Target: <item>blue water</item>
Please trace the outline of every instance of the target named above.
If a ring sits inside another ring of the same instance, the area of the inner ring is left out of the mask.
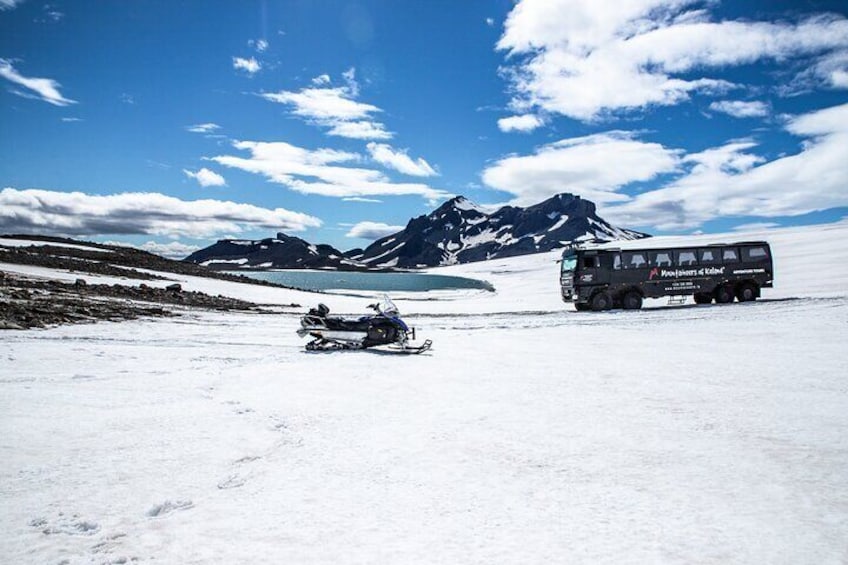
[[[469,278],[419,273],[389,273],[287,270],[289,271],[241,271],[232,273],[288,286],[310,290],[327,290],[334,289],[357,290],[369,290],[385,292],[396,291],[420,291],[454,289],[476,289],[495,290],[488,282]]]

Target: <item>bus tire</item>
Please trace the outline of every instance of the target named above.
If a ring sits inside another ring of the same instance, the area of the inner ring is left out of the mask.
[[[612,298],[607,292],[603,291],[595,294],[592,298],[591,303],[591,307],[593,311],[600,311],[611,310],[613,302]]]
[[[694,293],[694,302],[697,304],[710,304],[714,298],[708,293],[699,293]]]
[[[579,303],[575,302],[574,305],[576,311],[580,312],[584,311],[588,311],[590,309],[590,305],[586,303]]]
[[[755,284],[751,282],[746,282],[738,285],[736,292],[736,296],[739,302],[744,302],[756,300],[758,294],[758,290]]]
[[[622,305],[624,309],[629,310],[636,310],[641,309],[643,301],[642,297],[636,290],[631,290],[624,295],[622,299]]]
[[[715,288],[714,294],[715,300],[717,304],[724,304],[732,302],[734,298],[734,295],[731,288],[727,285],[722,285]]]

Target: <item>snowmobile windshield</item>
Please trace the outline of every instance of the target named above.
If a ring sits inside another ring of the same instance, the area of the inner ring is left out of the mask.
[[[577,258],[576,254],[572,251],[567,251],[562,258],[561,265],[561,269],[563,273],[570,273],[574,271],[576,267],[577,263]]]
[[[383,300],[379,304],[379,312],[384,315],[388,317],[396,317],[400,314],[398,309],[391,299],[386,295],[384,295]]]

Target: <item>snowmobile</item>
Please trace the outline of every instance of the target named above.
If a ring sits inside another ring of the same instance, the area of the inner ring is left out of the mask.
[[[380,346],[388,346],[385,350],[397,353],[417,354],[429,350],[432,345],[431,340],[426,340],[419,346],[413,346],[408,342],[415,339],[415,329],[411,328],[402,320],[395,304],[386,296],[382,302],[368,305],[376,313],[354,319],[329,316],[329,308],[323,304],[309,310],[307,314],[301,318],[301,328],[296,331],[300,337],[312,336],[314,339],[306,344],[307,351],[359,350]]]

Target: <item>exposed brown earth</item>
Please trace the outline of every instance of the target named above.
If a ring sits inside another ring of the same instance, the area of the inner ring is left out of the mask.
[[[0,329],[19,329],[40,328],[64,324],[94,322],[100,320],[119,321],[147,317],[175,316],[187,308],[227,311],[263,311],[261,305],[220,295],[214,296],[199,292],[183,290],[177,282],[161,289],[142,283],[137,285],[121,284],[88,284],[85,274],[125,277],[140,280],[168,280],[165,275],[172,273],[228,280],[243,283],[279,286],[243,277],[211,272],[199,266],[171,260],[135,249],[86,243],[92,250],[46,245],[21,247],[3,246],[4,238],[0,237],[0,262],[30,265],[72,272],[79,275],[75,283],[70,283],[14,274],[0,270]],[[55,238],[36,238],[61,243],[80,244],[75,241]],[[37,239],[32,236],[17,236],[23,239]],[[157,271],[158,275],[137,269]]]

